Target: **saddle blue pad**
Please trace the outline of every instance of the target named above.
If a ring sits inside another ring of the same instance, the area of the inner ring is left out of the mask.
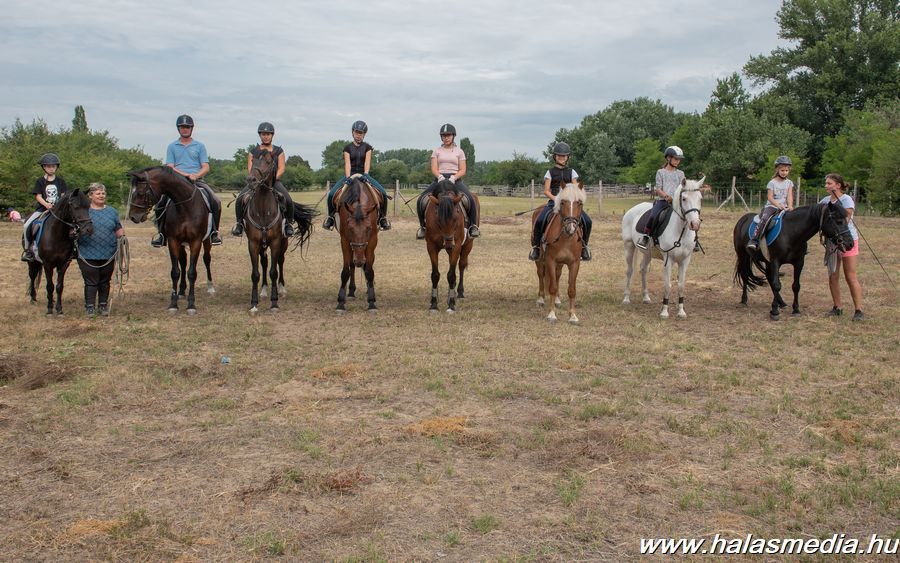
[[[39,246],[43,230],[44,222],[44,217],[40,217],[35,220],[30,228],[35,229],[36,227],[36,232],[34,238],[34,244],[37,249]]]
[[[782,227],[782,218],[785,212],[781,212],[770,218],[768,229],[765,234],[766,244],[771,245],[777,238],[780,234]],[[751,223],[750,223],[748,231],[748,237],[752,238],[757,224],[759,223],[759,217],[757,214]]]

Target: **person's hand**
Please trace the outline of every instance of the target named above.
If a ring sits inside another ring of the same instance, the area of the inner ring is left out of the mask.
[[[452,183],[456,183],[457,179],[455,175],[451,175],[449,179],[450,182]]]
[[[788,206],[787,209],[788,211],[792,211],[794,208],[792,206]]]
[[[53,205],[48,202],[46,202],[43,204],[46,209],[52,209]]]
[[[197,174],[193,173],[189,174],[186,176],[193,182],[199,179],[199,177]]]
[[[673,199],[672,196],[666,195],[666,198],[665,198],[668,203],[672,203]]]
[[[436,181],[439,182],[443,180],[444,180],[444,176],[441,174],[440,174],[436,176]]]

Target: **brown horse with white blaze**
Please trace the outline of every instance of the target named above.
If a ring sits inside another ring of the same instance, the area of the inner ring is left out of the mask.
[[[547,220],[541,254],[536,262],[539,290],[538,305],[543,306],[545,302],[545,289],[548,294],[548,321],[557,321],[556,308],[561,302],[559,298],[559,283],[563,266],[568,267],[568,307],[570,324],[580,322],[575,311],[576,283],[581,261],[583,230],[580,221],[587,196],[582,183],[563,185],[555,199],[554,207]],[[533,226],[543,209],[537,209],[532,216]]]
[[[469,237],[466,222],[467,215],[461,205],[464,195],[457,191],[453,183],[448,180],[442,180],[429,198],[425,211],[425,227],[427,248],[432,267],[431,279],[432,287],[430,310],[437,311],[437,286],[441,276],[438,267],[438,258],[441,250],[445,250],[449,258],[449,267],[447,275],[448,287],[448,313],[454,313],[456,309],[456,299],[464,299],[464,273],[468,265],[468,258],[473,246],[473,239]],[[479,205],[478,197],[473,193],[473,202],[477,209]],[[459,267],[459,281],[457,286],[457,263]]]
[[[354,298],[356,289],[355,276],[355,268],[362,268],[366,279],[368,311],[373,312],[377,311],[374,281],[375,277],[374,268],[375,252],[378,242],[378,213],[382,202],[380,193],[370,187],[358,178],[354,177],[347,186],[335,194],[334,205],[338,209],[339,229],[343,259],[343,265],[341,273],[341,284],[338,295],[336,310],[340,314],[346,311],[346,298]],[[349,279],[349,293],[346,291]]]

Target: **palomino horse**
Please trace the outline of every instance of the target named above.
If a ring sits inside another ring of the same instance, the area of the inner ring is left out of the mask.
[[[65,274],[72,260],[75,242],[82,233],[93,234],[93,227],[89,214],[90,201],[86,195],[77,188],[73,192],[64,194],[60,197],[43,220],[41,236],[38,242],[36,257],[40,259],[28,262],[30,280],[29,293],[31,304],[36,302],[36,291],[39,284],[42,271],[46,279],[47,307],[47,316],[52,315],[54,310],[54,271],[56,271],[56,301],[55,310],[57,315],[62,316],[62,296]]]
[[[641,249],[635,244],[644,235],[636,229],[636,225],[641,216],[653,206],[650,202],[644,202],[633,207],[623,215],[621,234],[624,246],[627,267],[623,303],[630,304],[630,287],[632,278],[635,249],[640,250],[643,254],[641,268],[643,303],[651,303],[647,283],[647,271],[652,258],[662,259],[664,263],[664,297],[660,317],[669,318],[668,306],[671,289],[671,273],[673,261],[678,265],[678,307],[677,316],[681,318],[687,317],[684,308],[684,290],[686,278],[686,272],[692,257],[697,231],[700,227],[700,213],[705,176],[698,181],[686,180],[677,188],[672,201],[673,212],[669,221],[663,232],[658,238],[659,246],[650,246],[646,249]]]
[[[768,258],[764,257],[761,250],[750,251],[746,247],[749,240],[749,228],[755,214],[747,213],[737,221],[733,234],[733,239],[736,258],[734,281],[742,287],[741,305],[748,305],[748,291],[768,282],[774,295],[769,317],[773,320],[779,320],[779,309],[787,306],[780,295],[781,285],[779,271],[782,264],[793,264],[793,294],[792,315],[800,315],[799,300],[800,278],[804,264],[809,239],[820,231],[842,251],[850,250],[853,246],[853,240],[846,219],[846,212],[839,202],[797,208],[784,214],[780,233],[768,248]],[[754,266],[766,277],[757,276],[753,270]]]
[[[178,309],[178,296],[183,296],[186,288],[185,275],[189,284],[187,296],[187,314],[195,314],[195,283],[197,276],[197,263],[201,248],[203,249],[203,260],[206,267],[208,293],[215,294],[210,267],[211,260],[209,235],[210,223],[210,211],[199,189],[185,177],[177,173],[171,167],[155,166],[126,173],[132,178],[128,216],[136,224],[146,220],[150,210],[164,193],[171,200],[160,219],[160,229],[166,236],[171,264],[172,289],[168,311],[175,313]],[[189,246],[190,260],[188,265],[187,252],[185,246]]]
[[[539,296],[536,304],[543,306],[545,302],[545,287],[549,295],[548,303],[549,313],[546,319],[556,322],[556,305],[560,304],[559,293],[559,283],[563,265],[568,267],[569,322],[574,323],[580,322],[575,312],[576,281],[581,262],[582,232],[580,221],[584,205],[587,198],[583,183],[563,185],[556,197],[553,210],[547,218],[542,251],[536,263],[539,286]],[[543,208],[535,211],[532,217],[533,226]]]
[[[358,178],[353,178],[348,185],[335,195],[335,206],[338,210],[339,222],[338,228],[341,238],[341,245],[343,257],[343,267],[341,273],[341,285],[338,293],[336,311],[341,314],[346,311],[346,299],[356,297],[355,268],[363,268],[367,286],[368,311],[377,311],[374,281],[374,268],[375,252],[378,242],[378,213],[381,203],[381,193],[370,188]],[[348,294],[346,290],[348,279],[350,283]]]
[[[446,250],[449,257],[449,267],[447,275],[448,287],[448,314],[456,311],[456,298],[464,299],[464,273],[468,263],[468,257],[473,247],[473,239],[469,237],[466,225],[466,215],[460,203],[464,195],[456,191],[453,183],[446,179],[439,182],[433,194],[429,196],[425,212],[425,225],[427,249],[432,265],[431,281],[432,287],[430,310],[437,311],[438,283],[441,277],[438,267],[438,257],[441,250]],[[479,202],[477,196],[473,194],[474,203],[478,208]],[[456,270],[459,263],[459,281],[457,287]]]

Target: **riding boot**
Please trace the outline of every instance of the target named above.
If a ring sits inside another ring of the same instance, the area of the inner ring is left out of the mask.
[[[286,220],[284,223],[284,234],[286,237],[290,237],[294,236],[295,232],[293,226],[291,222]]]
[[[333,230],[333,229],[335,225],[335,220],[333,216],[329,214],[325,219],[323,222],[322,227],[327,230]]]
[[[533,246],[528,256],[528,260],[535,261],[539,258],[540,254],[540,246]]]
[[[151,246],[155,248],[161,248],[165,243],[165,236],[161,232],[157,232],[153,237],[150,242]]]
[[[243,233],[244,204],[242,194],[239,194],[235,201],[235,207],[236,223],[231,232],[232,236],[241,236]]]
[[[648,235],[643,235],[636,244],[636,246],[642,249],[647,249],[650,243],[650,236]]]
[[[382,196],[382,203],[380,207],[379,225],[381,229],[385,231],[391,229],[391,224],[386,215],[387,209],[387,201],[386,194]]]
[[[587,245],[586,244],[582,246],[581,257],[582,261],[590,261],[592,258],[591,254]]]
[[[422,225],[420,225],[416,233],[416,238],[417,240],[421,240],[425,238],[425,227]]]
[[[215,246],[217,245],[221,245],[223,242],[219,235],[218,230],[215,230],[211,232],[210,237],[210,243]]]
[[[469,227],[469,236],[473,238],[478,238],[476,237],[480,236],[480,231],[477,225],[473,224]]]
[[[21,261],[26,262],[30,262],[35,260],[36,258],[34,254],[29,245],[29,248],[23,251],[23,253],[21,257]]]
[[[209,193],[211,212],[213,216],[213,227],[210,236],[210,243],[215,246],[223,244],[223,242],[219,234],[219,227],[221,216],[221,206],[211,189]]]

